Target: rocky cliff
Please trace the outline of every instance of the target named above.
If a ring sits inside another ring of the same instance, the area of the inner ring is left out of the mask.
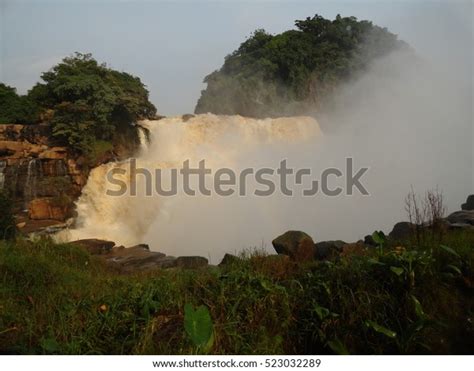
[[[38,125],[0,125],[0,190],[6,191],[14,201],[19,230],[27,232],[46,227],[63,223],[73,215],[73,204],[86,182],[90,170],[84,159],[75,155],[65,147],[54,146],[50,139],[50,130],[49,125],[42,124]]]

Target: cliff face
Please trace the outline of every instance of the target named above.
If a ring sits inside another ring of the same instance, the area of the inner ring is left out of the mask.
[[[0,190],[4,190],[13,198],[20,229],[27,231],[63,222],[73,214],[73,205],[80,193],[87,180],[89,169],[82,159],[75,156],[65,147],[58,147],[50,144],[49,125],[0,125]]]

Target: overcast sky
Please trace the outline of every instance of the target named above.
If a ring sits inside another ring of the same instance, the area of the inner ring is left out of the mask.
[[[150,90],[152,99],[161,114],[169,115],[192,112],[202,89],[204,76],[221,66],[225,56],[237,48],[240,43],[257,28],[263,28],[273,34],[292,28],[296,19],[303,19],[316,13],[332,19],[338,14],[372,20],[376,24],[386,27],[416,48],[419,53],[441,58],[447,53],[457,53],[460,59],[469,59],[472,66],[472,6],[469,2],[462,4],[407,1],[232,1],[97,1],[76,0],[42,1],[0,0],[0,80],[17,88],[20,93],[25,93],[39,78],[41,74],[64,57],[76,51],[91,52],[98,61],[107,63],[113,68],[129,72],[140,77]],[[439,40],[457,39],[464,48],[442,45]]]

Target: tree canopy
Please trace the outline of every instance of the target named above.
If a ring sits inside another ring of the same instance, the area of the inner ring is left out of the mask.
[[[93,150],[95,143],[103,141],[113,141],[119,135],[125,133],[130,134],[137,133],[132,128],[132,124],[139,119],[153,117],[156,113],[156,109],[150,101],[148,91],[138,77],[133,76],[125,72],[121,72],[110,69],[104,64],[100,64],[89,54],[76,53],[74,56],[68,57],[49,71],[42,74],[41,78],[45,82],[36,84],[27,96],[43,109],[51,109],[53,113],[51,124],[53,137],[72,148],[84,153],[89,153]],[[128,140],[137,139],[136,135]]]
[[[377,26],[368,21],[359,21],[354,17],[342,17],[338,15],[332,22],[316,14],[314,17],[295,21],[296,29],[273,35],[267,33],[263,30],[257,30],[232,53],[225,58],[225,62],[221,69],[205,77],[204,81],[208,86],[202,93],[195,110],[198,113],[210,112],[218,114],[238,114],[257,117],[291,115],[320,108],[324,97],[328,96],[341,82],[349,79],[365,69],[372,60],[398,48],[408,48],[407,44],[400,40],[386,29]]]
[[[106,64],[100,64],[89,54],[75,53],[41,75],[42,82],[38,83],[24,96],[19,96],[13,88],[0,83],[0,123],[19,123],[26,124],[44,121],[51,125],[52,138],[58,145],[65,145],[81,154],[90,156],[95,154],[98,148],[110,148],[118,143],[130,148],[139,144],[137,127],[133,125],[138,119],[151,118],[156,114],[156,109],[149,99],[149,94],[145,86],[138,77],[108,68]]]
[[[16,89],[0,82],[0,123],[18,123],[29,124],[35,122],[38,117],[38,107],[26,96],[20,96],[16,93]]]

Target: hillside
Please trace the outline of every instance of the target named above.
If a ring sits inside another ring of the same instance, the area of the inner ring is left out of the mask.
[[[408,45],[386,29],[377,26],[368,21],[359,21],[354,17],[342,17],[338,15],[332,22],[316,14],[314,17],[296,21],[296,29],[273,35],[259,29],[232,53],[226,57],[222,68],[206,76],[204,80],[208,87],[203,91],[195,109],[195,113],[236,114],[253,117],[268,117],[285,116],[312,113],[321,109],[324,103],[341,83],[354,78],[368,67],[373,60],[397,49],[409,49]]]

